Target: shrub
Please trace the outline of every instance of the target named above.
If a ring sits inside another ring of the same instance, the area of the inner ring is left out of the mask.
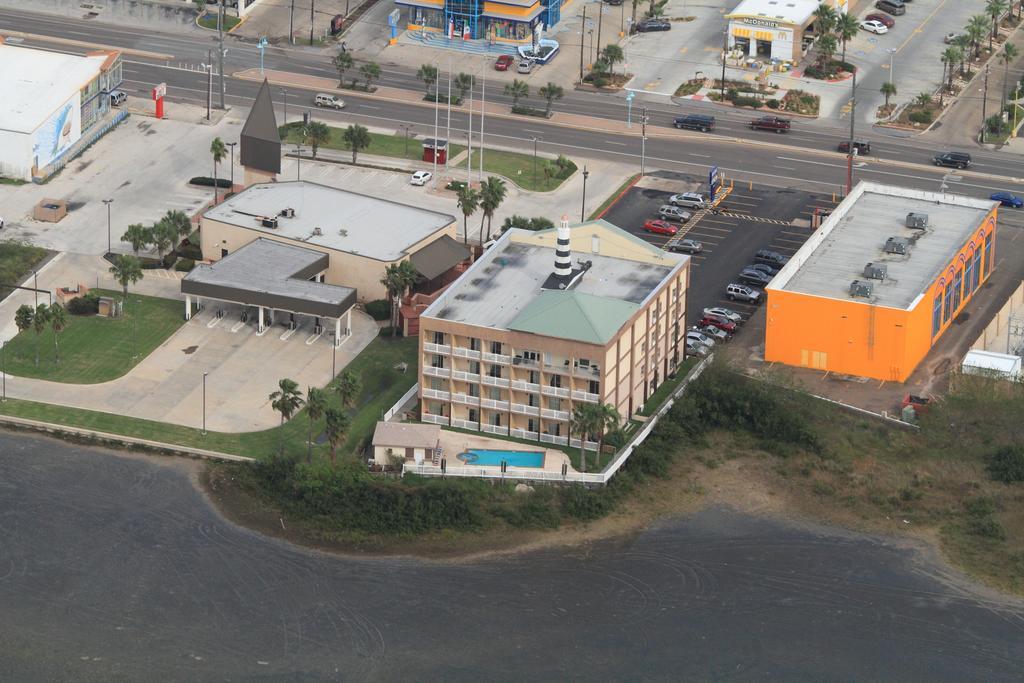
[[[391,306],[388,301],[383,299],[367,302],[364,307],[368,315],[369,315],[375,320],[379,321],[391,319]]]
[[[991,516],[970,518],[967,523],[967,531],[973,535],[993,540],[1005,541],[1006,535],[1005,530],[1000,522]]]
[[[518,215],[514,215],[505,219],[502,225],[502,232],[511,228],[519,228],[527,230],[536,231],[554,228],[554,223],[548,219],[543,217],[538,217],[528,218]]]
[[[453,180],[446,185],[445,189],[454,191],[458,191],[466,186],[466,182]]]
[[[739,96],[733,99],[734,105],[738,107],[749,107],[758,108],[762,105],[761,100],[755,97],[743,96]]]
[[[1008,484],[1013,483],[1024,482],[1024,447],[1017,445],[1005,446],[994,451],[987,456],[986,468],[989,475],[993,480]]]
[[[739,94],[736,88],[728,88],[725,95],[725,99],[731,101],[735,101]]]
[[[616,429],[605,434],[604,444],[612,447],[617,450],[622,448],[628,442],[628,437],[622,429]]]
[[[573,486],[560,489],[560,497],[562,510],[570,516],[582,520],[592,520],[600,518],[609,512],[613,506],[614,502],[613,496],[605,489],[589,489],[579,486]]]
[[[177,251],[179,256],[186,259],[190,259],[194,261],[202,261],[202,254],[200,244],[194,244],[185,240]]]
[[[159,259],[148,257],[139,257],[140,267],[143,269],[162,269],[165,267],[163,261]]]
[[[200,176],[191,178],[189,182],[194,185],[209,187],[213,187],[214,183],[214,179],[212,177]],[[217,178],[217,187],[222,188],[230,188],[231,184],[229,179],[221,178]]]
[[[537,108],[519,104],[511,108],[511,112],[514,114],[532,116],[544,118],[550,118],[551,114],[542,108]]]
[[[933,119],[933,115],[929,110],[913,111],[907,116],[911,122],[922,124],[930,124]]]
[[[67,303],[67,309],[70,314],[75,315],[94,315],[98,313],[99,307],[99,295],[90,292],[80,297],[76,297]]]
[[[805,68],[804,75],[809,78],[822,79],[825,77],[825,71],[820,67],[816,65],[812,65]]]
[[[177,262],[175,266],[175,270],[179,272],[189,272],[194,268],[195,264],[194,260],[190,259],[182,259]]]
[[[769,108],[774,109],[778,109],[782,103],[777,99],[772,98],[772,99],[767,100],[766,104]]]

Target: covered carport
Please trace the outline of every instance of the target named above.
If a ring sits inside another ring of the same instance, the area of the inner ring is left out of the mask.
[[[275,310],[290,313],[290,325],[296,313],[314,317],[314,329],[318,334],[325,329],[324,319],[333,321],[334,345],[338,346],[351,332],[351,311],[356,302],[356,289],[322,283],[329,264],[329,256],[325,253],[264,238],[259,238],[212,264],[198,264],[181,282],[181,291],[185,298],[185,319],[190,320],[193,314],[193,297],[198,307],[204,299],[236,304],[257,309],[257,334],[262,335],[273,322]],[[247,314],[243,309],[243,321]]]

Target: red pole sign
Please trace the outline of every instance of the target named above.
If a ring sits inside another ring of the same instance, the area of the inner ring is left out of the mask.
[[[166,94],[166,83],[161,83],[152,89],[152,98],[155,102],[155,116],[158,120],[164,118],[164,112],[163,101]]]

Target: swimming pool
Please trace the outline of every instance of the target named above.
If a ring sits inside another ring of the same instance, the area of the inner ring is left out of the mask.
[[[502,461],[506,461],[510,467],[543,468],[545,456],[544,452],[538,451],[521,451],[477,449],[471,449],[456,456],[468,465],[500,466]]]

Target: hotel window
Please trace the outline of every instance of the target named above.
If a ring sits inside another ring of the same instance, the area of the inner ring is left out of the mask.
[[[480,397],[479,389],[479,385],[472,383],[471,382],[468,386],[468,395],[472,397]]]
[[[443,408],[441,403],[436,401],[431,401],[427,403],[428,407],[428,413],[435,415],[443,415],[444,413]]]
[[[487,387],[488,399],[498,401],[503,400],[502,391],[501,389],[494,387]]]
[[[980,284],[981,276],[981,251],[976,249],[974,256],[974,261],[972,291],[976,290]]]
[[[502,366],[495,364],[489,365],[488,376],[498,378],[502,377]]]
[[[471,337],[469,340],[469,349],[475,351],[481,351],[481,346],[480,339]]]
[[[444,358],[440,355],[436,354],[432,356],[431,366],[435,368],[444,368]]]
[[[468,422],[479,422],[478,414],[478,410],[474,408],[470,408],[468,411]]]
[[[932,335],[933,337],[937,335],[941,327],[942,321],[942,294],[935,295],[933,306],[933,324]]]
[[[528,382],[534,384],[539,384],[540,380],[540,376],[538,371],[534,370],[530,370],[528,374]]]
[[[557,411],[562,410],[561,401],[559,398],[549,398],[548,403],[549,409]]]
[[[446,382],[440,379],[435,377],[430,377],[430,389],[437,391],[446,391]]]
[[[526,350],[521,353],[521,356],[524,361],[531,362],[535,363],[539,361],[539,356],[538,352]]]
[[[600,394],[600,382],[592,380],[588,384],[588,389],[589,393],[596,394]]]
[[[527,397],[528,405],[532,407],[539,407],[539,397],[535,394],[528,394]]]
[[[561,379],[561,375],[551,375],[549,379],[549,385],[552,387],[559,388],[562,386]]]
[[[480,363],[477,361],[469,361],[469,373],[474,374],[480,375]]]
[[[496,412],[491,414],[490,419],[490,424],[493,426],[501,427],[501,413]]]
[[[946,322],[951,318],[952,310],[952,287],[948,283],[945,288],[944,297],[944,305],[943,318]]]
[[[964,288],[964,298],[966,299],[969,294],[973,291],[972,286],[974,279],[974,265],[973,258],[969,256],[967,259],[965,267]]]
[[[490,344],[490,353],[498,355],[502,354],[502,343],[498,341],[491,341]]]
[[[984,266],[985,270],[984,273],[986,277],[990,274],[992,267],[992,248],[991,232],[990,234],[986,234],[984,242]]]
[[[953,285],[953,302],[952,307],[954,312],[958,310],[960,306],[962,297],[963,269],[958,269],[955,275]]]
[[[527,421],[527,431],[532,432],[538,432],[537,425],[537,421],[530,417]]]
[[[433,331],[433,343],[439,345],[444,345],[444,333],[439,331]]]

